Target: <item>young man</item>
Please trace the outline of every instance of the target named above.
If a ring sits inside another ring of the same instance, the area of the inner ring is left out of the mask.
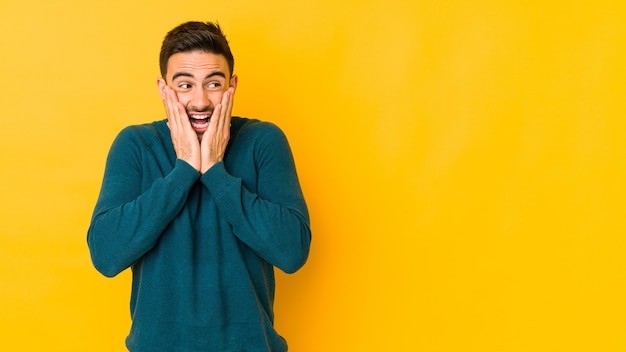
[[[112,277],[131,266],[133,275],[130,303],[132,326],[125,345],[133,352],[214,351],[287,351],[287,343],[273,328],[274,266],[291,274],[304,264],[308,256],[311,237],[308,212],[298,180],[292,155],[287,140],[279,128],[267,122],[230,116],[238,78],[233,73],[234,61],[228,43],[219,26],[212,23],[187,22],[168,32],[163,42],[160,55],[161,78],[157,83],[167,116],[165,120],[124,128],[114,141],[108,156],[102,186],[87,235],[88,244],[94,266],[105,276]]]

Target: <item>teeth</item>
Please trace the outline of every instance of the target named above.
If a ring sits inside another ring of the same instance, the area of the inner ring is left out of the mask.
[[[202,127],[207,125],[208,124],[208,120],[204,120],[198,121],[197,122],[192,120],[193,121],[190,121],[192,126],[195,127]]]
[[[190,117],[190,121],[193,128],[205,128],[210,118],[210,115],[195,115],[191,116],[188,117]]]

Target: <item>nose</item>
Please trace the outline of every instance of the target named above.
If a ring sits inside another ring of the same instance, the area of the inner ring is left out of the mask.
[[[199,88],[193,90],[191,98],[188,104],[191,109],[195,111],[205,111],[209,109],[211,103],[206,92]]]

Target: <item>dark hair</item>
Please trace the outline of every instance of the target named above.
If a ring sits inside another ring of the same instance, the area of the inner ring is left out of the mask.
[[[168,61],[171,56],[177,53],[198,50],[218,55],[224,56],[228,64],[231,76],[233,75],[234,63],[234,59],[227,40],[220,27],[219,24],[210,22],[200,22],[191,21],[182,24],[171,30],[165,37],[163,41],[160,53],[160,69],[162,77],[165,79]]]

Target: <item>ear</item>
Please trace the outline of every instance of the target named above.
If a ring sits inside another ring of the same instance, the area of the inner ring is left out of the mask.
[[[157,85],[159,92],[160,95],[162,99],[165,99],[166,94],[165,93],[165,89],[167,86],[167,85],[164,79],[160,78],[158,78],[157,81]]]
[[[229,88],[232,87],[236,90],[236,89],[238,82],[238,77],[237,75],[233,75],[230,80],[229,84]]]

